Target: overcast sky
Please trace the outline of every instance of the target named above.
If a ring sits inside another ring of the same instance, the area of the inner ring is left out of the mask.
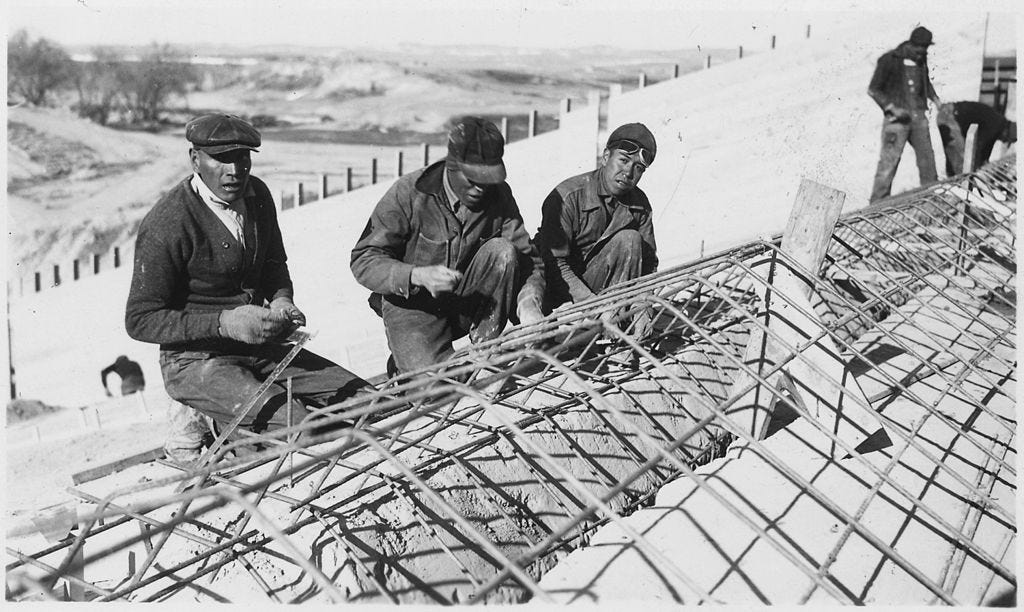
[[[875,10],[883,19],[886,9],[917,10],[934,18],[955,18],[955,13],[938,17],[937,10],[985,7],[990,10],[1016,11],[1018,2],[1000,0],[947,2],[943,0],[900,1],[892,0],[717,0],[377,0],[7,0],[6,4],[8,34],[22,28],[66,45],[177,43],[185,44],[214,43],[241,45],[289,44],[344,47],[386,46],[413,41],[429,44],[493,44],[524,47],[571,47],[600,44],[629,48],[668,49],[746,45],[751,47],[766,46],[771,33],[783,40],[801,38],[808,23],[818,35],[843,24],[843,11]]]

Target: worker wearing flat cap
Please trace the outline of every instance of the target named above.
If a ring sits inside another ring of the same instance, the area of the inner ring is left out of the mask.
[[[511,316],[530,322],[539,320],[544,281],[542,264],[523,225],[522,217],[508,185],[503,161],[504,139],[494,124],[478,117],[463,117],[449,130],[447,158],[398,179],[378,203],[351,254],[351,268],[356,279],[372,292],[369,305],[382,317],[390,350],[389,373],[404,374],[443,361],[453,353],[452,341],[467,336],[474,343],[498,337]]]
[[[599,168],[566,179],[556,186],[542,204],[542,223],[534,239],[545,262],[547,273],[546,311],[569,301],[576,303],[590,298],[608,287],[655,271],[659,265],[652,221],[652,210],[647,196],[637,185],[656,155],[656,141],[649,129],[641,123],[629,123],[614,129],[608,137]]]
[[[934,150],[931,143],[927,113],[929,99],[939,109],[941,102],[930,80],[927,61],[928,47],[933,44],[932,34],[927,28],[918,26],[912,32],[908,40],[878,58],[868,90],[869,95],[883,111],[883,120],[880,155],[869,201],[874,202],[890,195],[892,185],[905,145],[909,141],[915,152],[920,184],[924,186],[938,181]]]
[[[133,339],[160,345],[160,364],[166,390],[172,398],[220,423],[229,423],[291,349],[284,339],[307,319],[293,302],[293,288],[273,199],[265,183],[250,174],[252,153],[262,144],[259,132],[243,119],[232,115],[210,114],[194,118],[184,128],[193,172],[164,195],[143,219],[137,235],[133,275],[126,310],[126,330]],[[257,432],[297,423],[309,412],[307,406],[321,407],[342,401],[368,385],[365,381],[324,358],[303,349],[263,395],[239,426]],[[190,444],[177,438],[176,448],[167,448],[170,458],[186,463],[199,457],[202,436],[193,434]],[[291,378],[292,406],[286,410],[287,394],[282,382]]]

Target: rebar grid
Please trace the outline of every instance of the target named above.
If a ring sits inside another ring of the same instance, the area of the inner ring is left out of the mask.
[[[1015,417],[1012,409],[1015,374],[1015,156],[886,205],[847,215],[838,223],[821,270],[804,270],[779,249],[779,240],[751,243],[615,287],[590,301],[564,307],[537,325],[509,330],[499,339],[465,348],[444,364],[386,382],[378,390],[314,413],[301,423],[264,435],[221,436],[198,469],[183,471],[151,464],[147,483],[114,475],[96,483],[97,491],[75,493],[96,510],[80,521],[76,537],[31,554],[9,547],[8,598],[51,597],[59,580],[85,591],[86,600],[169,601],[189,588],[223,600],[240,589],[239,572],[248,576],[247,585],[272,601],[498,602],[555,599],[541,583],[543,574],[605,525],[613,525],[655,565],[679,602],[722,601],[711,586],[661,551],[665,546],[632,527],[626,517],[653,504],[662,486],[683,477],[805,578],[801,603],[820,592],[833,601],[862,604],[864,599],[834,571],[835,561],[852,541],[867,542],[883,562],[892,564],[939,602],[958,603],[952,593],[966,563],[983,566],[995,582],[1016,583],[1002,551],[974,539],[981,523],[1015,535],[1014,511],[993,499],[993,486],[1015,488]],[[797,536],[773,525],[761,509],[732,501],[699,473],[729,448],[753,452],[844,527],[821,557],[802,549]],[[950,555],[941,573],[928,574],[914,553],[872,531],[864,514],[879,506],[903,508],[910,522],[927,526],[946,547],[928,554]],[[777,424],[800,435],[793,456],[749,433],[738,401],[753,389],[794,422]],[[864,487],[863,499],[845,509],[792,462],[808,451]],[[862,454],[836,428],[852,407],[876,415],[895,447]],[[773,287],[774,271],[785,268],[811,287],[812,312]],[[744,363],[744,348],[755,331],[782,347],[783,358],[761,365]],[[764,290],[807,325],[780,334],[778,315],[768,326]],[[143,559],[127,576],[107,567],[141,544]],[[797,364],[818,377],[820,386],[786,377]],[[933,471],[923,487],[907,463],[909,457]],[[850,377],[871,386],[863,396],[850,390]],[[950,498],[960,503],[954,515],[939,506]],[[909,405],[918,411],[912,421],[901,420]],[[730,389],[742,373],[753,382]]]

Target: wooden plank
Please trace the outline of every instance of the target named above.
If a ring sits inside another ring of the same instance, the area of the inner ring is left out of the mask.
[[[73,474],[72,479],[73,483],[77,485],[97,479],[117,472],[132,466],[156,460],[164,456],[163,447],[150,450],[140,453],[106,464],[80,472]]]
[[[802,350],[800,354],[767,379],[770,390],[761,384],[742,394],[729,411],[738,426],[756,439],[765,439],[778,408],[776,391],[784,390],[815,419],[852,447],[858,448],[867,441],[888,440],[876,414],[863,406],[870,406],[862,390],[847,369],[837,348],[829,337],[824,337]],[[759,265],[772,267],[773,273],[761,289],[765,325],[778,339],[758,329],[753,329],[744,354],[743,362],[760,374],[791,355],[795,347],[806,343],[824,327],[814,314],[810,300],[811,288],[776,256]],[[819,269],[845,200],[845,193],[805,179],[801,183],[782,241],[782,251],[813,275]],[[733,382],[730,398],[754,382],[754,377],[742,371]],[[833,443],[829,454],[834,454],[836,449]]]

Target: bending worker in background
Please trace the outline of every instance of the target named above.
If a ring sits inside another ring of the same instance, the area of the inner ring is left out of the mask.
[[[889,195],[905,144],[909,141],[915,152],[921,186],[925,186],[937,181],[935,158],[930,137],[927,113],[928,100],[932,100],[937,108],[941,103],[930,81],[927,60],[928,47],[933,44],[931,31],[923,27],[913,29],[910,39],[879,57],[867,92],[884,112],[881,151],[874,181],[870,201],[874,202]]]
[[[540,307],[544,289],[543,265],[523,226],[521,214],[505,178],[504,139],[494,124],[478,117],[463,117],[449,130],[447,158],[399,178],[378,203],[351,254],[351,268],[356,280],[371,291],[370,306],[382,317],[391,354],[388,364],[389,375],[413,371],[447,359],[454,352],[452,341],[468,335],[473,344],[497,337],[514,314],[525,324],[542,319]]]
[[[1016,143],[1016,124],[987,104],[971,101],[960,101],[953,103],[946,103],[941,106],[937,117],[937,122],[944,149],[946,160],[946,174],[951,177],[968,170],[972,172],[987,163],[997,140],[1009,144]],[[964,169],[965,141],[969,127],[974,124],[978,126],[975,135],[971,169]]]
[[[126,330],[134,340],[160,344],[160,364],[166,390],[172,398],[223,423],[228,423],[291,349],[283,340],[306,319],[293,302],[293,289],[273,199],[264,182],[250,175],[251,154],[261,143],[260,133],[246,121],[231,115],[213,114],[195,118],[186,125],[185,138],[192,144],[189,153],[193,173],[166,193],[143,220],[137,236],[133,275],[126,310]],[[297,423],[308,414],[306,404],[323,407],[346,399],[369,384],[350,372],[324,358],[302,350],[239,425],[256,432],[288,425],[284,381],[292,379],[291,423]],[[172,459],[186,464],[199,458],[202,438],[193,428],[190,443],[182,441],[190,436],[172,433],[178,448],[165,448]]]
[[[135,392],[144,390],[145,386],[144,376],[140,365],[123,354],[116,358],[114,363],[108,366],[101,371],[101,380],[107,396],[112,396],[107,383],[108,376],[112,373],[116,374],[121,380],[121,395],[125,396]]]
[[[534,240],[544,259],[547,272],[546,312],[568,301],[575,303],[592,297],[607,287],[656,271],[658,260],[652,220],[652,208],[645,193],[637,185],[656,155],[656,141],[649,129],[639,122],[619,126],[610,135],[603,153],[601,166],[595,170],[568,178],[554,188],[542,205],[542,222]]]

